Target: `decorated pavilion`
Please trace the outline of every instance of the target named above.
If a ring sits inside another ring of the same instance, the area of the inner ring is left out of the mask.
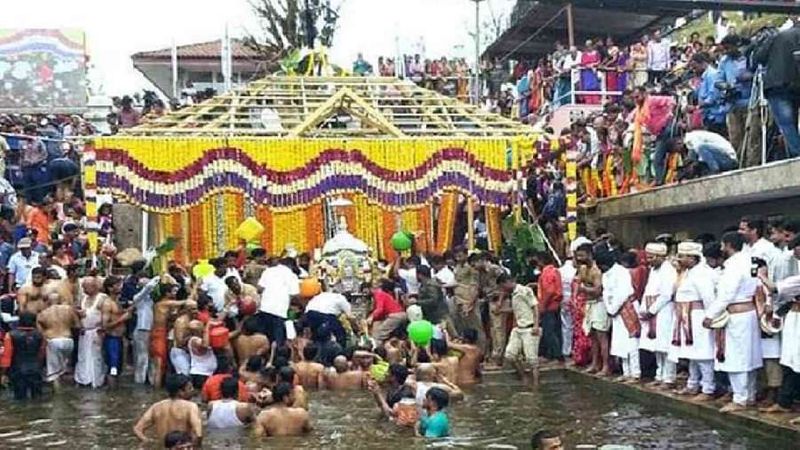
[[[116,201],[131,203],[156,216],[158,237],[179,237],[173,258],[184,261],[211,257],[238,246],[237,228],[246,217],[255,217],[264,228],[259,244],[275,255],[290,247],[306,252],[321,248],[335,226],[337,216],[344,215],[351,232],[370,247],[375,257],[392,259],[390,236],[400,229],[416,233],[418,249],[442,251],[453,246],[453,232],[459,198],[466,201],[470,220],[474,210],[483,209],[492,250],[500,247],[500,214],[518,203],[520,165],[533,155],[535,137],[530,127],[398,79],[347,77],[267,77],[194,106],[175,111],[114,136],[97,138],[86,153],[84,168],[90,203],[96,192],[112,194]],[[344,199],[349,207],[331,206]],[[97,205],[89,205],[90,214]]]

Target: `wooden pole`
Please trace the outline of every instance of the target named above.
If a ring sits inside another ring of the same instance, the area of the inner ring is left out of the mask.
[[[568,3],[566,7],[567,17],[568,38],[569,46],[571,47],[575,45],[574,27],[573,14],[573,7],[572,3]]]
[[[468,243],[468,248],[470,251],[475,249],[474,221],[474,207],[473,198],[471,194],[467,197],[467,217],[468,227],[467,231]]]

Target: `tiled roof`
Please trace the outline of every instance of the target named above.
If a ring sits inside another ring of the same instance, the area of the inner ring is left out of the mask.
[[[220,58],[221,52],[221,40],[212,41],[178,46],[177,49],[178,58],[215,59]],[[233,59],[256,59],[260,57],[259,53],[248,47],[240,40],[232,38],[231,43]],[[170,59],[172,54],[172,47],[158,50],[141,52],[133,54],[132,59]]]

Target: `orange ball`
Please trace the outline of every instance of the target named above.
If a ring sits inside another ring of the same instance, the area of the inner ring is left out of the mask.
[[[319,294],[322,290],[322,286],[317,278],[309,277],[301,280],[299,288],[300,292],[300,296],[306,298],[311,298]]]

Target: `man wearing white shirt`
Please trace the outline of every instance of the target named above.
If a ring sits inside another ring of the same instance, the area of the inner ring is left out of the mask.
[[[351,306],[346,297],[342,294],[331,292],[321,292],[309,301],[305,309],[306,317],[309,326],[315,334],[318,328],[326,323],[340,345],[346,346],[346,332],[338,318],[342,315],[352,318]]]
[[[224,280],[226,276],[227,270],[224,258],[214,258],[209,263],[215,268],[214,273],[203,278],[199,287],[203,291],[210,297],[217,312],[222,312],[225,305],[225,293],[229,290]]]
[[[780,259],[781,251],[772,243],[763,237],[764,232],[766,228],[766,222],[763,218],[756,216],[745,216],[740,220],[739,231],[745,242],[743,250],[749,257],[755,257],[763,259],[767,264],[767,268],[772,280],[776,273],[776,265]]]
[[[648,243],[645,249],[648,263],[651,267],[644,293],[644,297],[640,306],[641,310],[642,327],[640,342],[640,349],[651,352],[655,355],[657,369],[653,386],[662,384],[667,388],[672,388],[675,381],[676,371],[676,364],[668,360],[667,356],[672,342],[674,307],[673,297],[677,275],[674,265],[665,261],[669,251],[664,243]]]
[[[259,317],[261,332],[269,337],[270,341],[280,346],[286,341],[286,332],[285,323],[292,297],[299,295],[299,278],[290,268],[293,264],[293,260],[284,258],[276,265],[265,269],[257,285],[262,289]]]
[[[717,361],[715,365],[716,370],[727,372],[729,377],[733,394],[733,402],[723,407],[720,412],[729,412],[745,410],[749,404],[755,403],[756,387],[756,371],[763,366],[759,324],[753,297],[758,284],[757,279],[752,277],[750,256],[742,251],[744,244],[744,237],[736,232],[728,232],[722,236],[722,251],[727,257],[718,285],[716,299],[706,311],[703,325],[710,328],[713,321],[727,311],[729,318],[721,331],[724,335],[717,343]]]
[[[702,326],[706,310],[715,300],[715,277],[712,269],[703,261],[703,245],[695,242],[683,242],[678,245],[678,262],[684,271],[678,282],[675,295],[676,311],[676,319],[673,325],[672,341],[668,358],[675,364],[682,358],[689,360],[689,377],[685,388],[677,392],[680,395],[694,395],[693,400],[706,402],[713,400],[715,391],[714,368],[714,337],[711,330]]]
[[[622,378],[623,382],[636,382],[641,376],[639,360],[639,338],[632,336],[626,326],[621,312],[625,304],[634,293],[630,271],[617,263],[617,252],[607,249],[606,245],[600,245],[595,248],[595,260],[602,273],[602,301],[607,311],[609,316],[613,317],[611,334],[610,355],[621,358],[623,374]]]
[[[671,62],[670,59],[670,43],[662,38],[660,31],[654,31],[653,37],[647,45],[647,66],[649,78],[648,82],[652,84],[660,82],[670,69]]]
[[[39,255],[32,251],[32,242],[30,238],[23,238],[18,241],[17,247],[19,251],[13,254],[9,259],[7,268],[9,275],[9,286],[15,290],[27,283],[31,276],[31,271],[40,265],[39,260]]]
[[[133,305],[136,311],[136,325],[133,337],[134,363],[135,362],[134,381],[139,384],[143,384],[147,381],[150,367],[149,354],[150,336],[153,320],[153,304],[152,293],[161,278],[157,276],[147,281],[133,297]]]

